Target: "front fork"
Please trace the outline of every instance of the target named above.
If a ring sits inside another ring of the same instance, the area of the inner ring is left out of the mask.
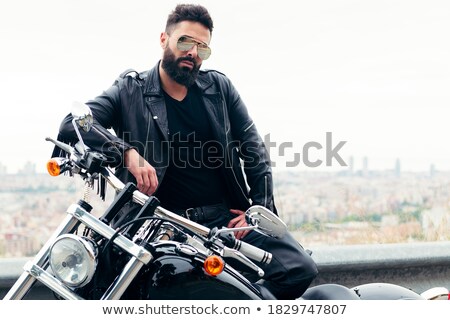
[[[113,243],[132,256],[130,260],[120,275],[111,285],[106,293],[101,299],[119,299],[133,279],[144,265],[149,263],[153,258],[150,252],[141,246],[136,244],[126,237],[121,234],[116,235],[116,231],[109,226],[92,215],[80,204],[73,204],[68,208],[66,217],[33,260],[29,261],[25,266],[22,274],[3,299],[6,300],[21,300],[26,295],[37,280],[65,299],[74,300],[84,299],[75,293],[50,273],[46,271],[49,265],[49,254],[51,246],[59,235],[73,232],[81,223],[107,239],[114,238]],[[116,204],[118,199],[114,199]]]
[[[73,215],[67,215],[66,217],[35,257],[24,266],[24,271],[3,299],[4,300],[21,300],[28,292],[36,281],[43,274],[42,271],[48,267],[48,259],[50,248],[58,236],[71,232],[78,226],[79,222]]]

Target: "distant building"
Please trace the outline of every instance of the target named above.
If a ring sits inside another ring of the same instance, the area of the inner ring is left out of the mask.
[[[401,175],[401,164],[400,159],[397,158],[395,164],[395,175],[396,177],[400,177]]]
[[[19,170],[18,174],[23,175],[35,175],[36,173],[36,164],[29,161],[28,161],[21,170]]]
[[[348,163],[349,163],[348,167],[348,171],[349,175],[353,175],[354,171],[354,157],[352,156],[350,156]]]
[[[429,173],[431,178],[435,177],[436,173],[436,168],[434,164],[431,164],[430,167],[430,171]]]
[[[0,175],[4,175],[7,174],[7,167],[0,163]]]
[[[422,217],[421,219],[423,231],[425,236],[428,241],[444,240],[447,238],[446,233],[449,229],[450,213],[447,207],[437,205],[431,208],[422,212]]]
[[[29,256],[35,254],[40,248],[41,244],[37,243],[33,238],[28,235],[23,234],[14,232],[9,232],[4,234],[3,235],[3,248],[6,256],[13,257],[18,257]]]
[[[368,157],[364,157],[363,160],[363,164],[362,175],[366,177],[367,176],[369,175],[368,161]]]

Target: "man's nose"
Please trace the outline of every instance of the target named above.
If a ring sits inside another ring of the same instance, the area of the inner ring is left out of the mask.
[[[188,56],[190,56],[194,58],[196,58],[198,55],[198,45],[196,44],[187,52]]]

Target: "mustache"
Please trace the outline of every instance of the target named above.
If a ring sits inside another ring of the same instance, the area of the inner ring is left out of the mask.
[[[195,59],[189,56],[185,56],[187,57],[181,57],[176,60],[176,64],[180,63],[182,61],[188,61],[192,63],[193,63],[195,69],[197,67],[197,63],[196,63]]]

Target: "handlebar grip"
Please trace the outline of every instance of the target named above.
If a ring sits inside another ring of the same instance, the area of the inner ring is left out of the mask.
[[[249,258],[253,260],[261,263],[268,264],[270,263],[272,258],[272,254],[268,252],[245,242],[235,239],[233,249],[234,249],[240,252]]]

